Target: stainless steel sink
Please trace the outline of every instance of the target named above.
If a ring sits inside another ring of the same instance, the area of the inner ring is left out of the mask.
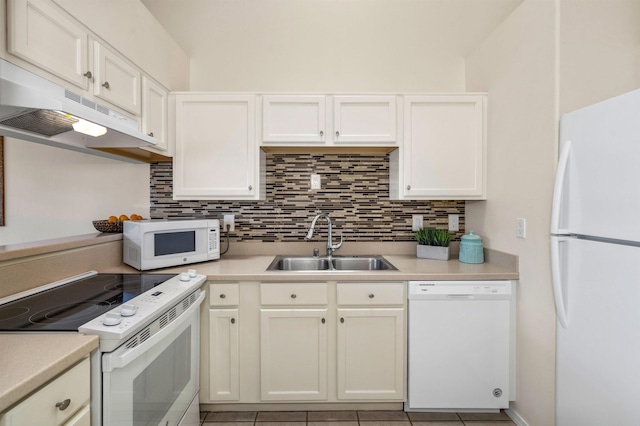
[[[331,258],[323,257],[310,257],[281,255],[276,257],[266,270],[271,271],[317,271],[322,272],[339,271],[343,272],[350,271],[369,271],[398,270],[393,265],[382,256],[378,255],[354,256],[335,256]]]

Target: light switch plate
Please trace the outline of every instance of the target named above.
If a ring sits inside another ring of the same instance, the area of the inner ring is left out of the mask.
[[[517,218],[516,237],[519,238],[526,238],[526,219],[524,218]]]

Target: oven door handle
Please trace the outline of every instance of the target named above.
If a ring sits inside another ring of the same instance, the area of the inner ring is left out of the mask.
[[[205,291],[200,291],[197,299],[192,305],[175,320],[171,322],[159,332],[141,344],[132,348],[127,348],[123,346],[111,353],[104,355],[102,361],[102,369],[103,373],[108,373],[116,369],[125,367],[139,357],[145,354],[148,349],[161,342],[169,335],[179,328],[186,322],[191,320],[191,315],[198,311],[200,306],[206,295]]]

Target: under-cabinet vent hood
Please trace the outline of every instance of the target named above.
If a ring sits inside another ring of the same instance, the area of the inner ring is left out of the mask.
[[[86,152],[90,148],[123,148],[156,146],[157,142],[152,138],[139,131],[139,122],[51,82],[4,60],[0,59],[0,135]],[[92,136],[73,129],[82,124],[89,126],[98,124],[98,133],[105,133],[99,136]]]

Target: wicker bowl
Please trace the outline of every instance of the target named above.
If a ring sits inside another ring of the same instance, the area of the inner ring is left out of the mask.
[[[123,233],[123,223],[119,221],[117,222],[110,222],[107,220],[94,220],[93,225],[97,231],[104,233]]]

